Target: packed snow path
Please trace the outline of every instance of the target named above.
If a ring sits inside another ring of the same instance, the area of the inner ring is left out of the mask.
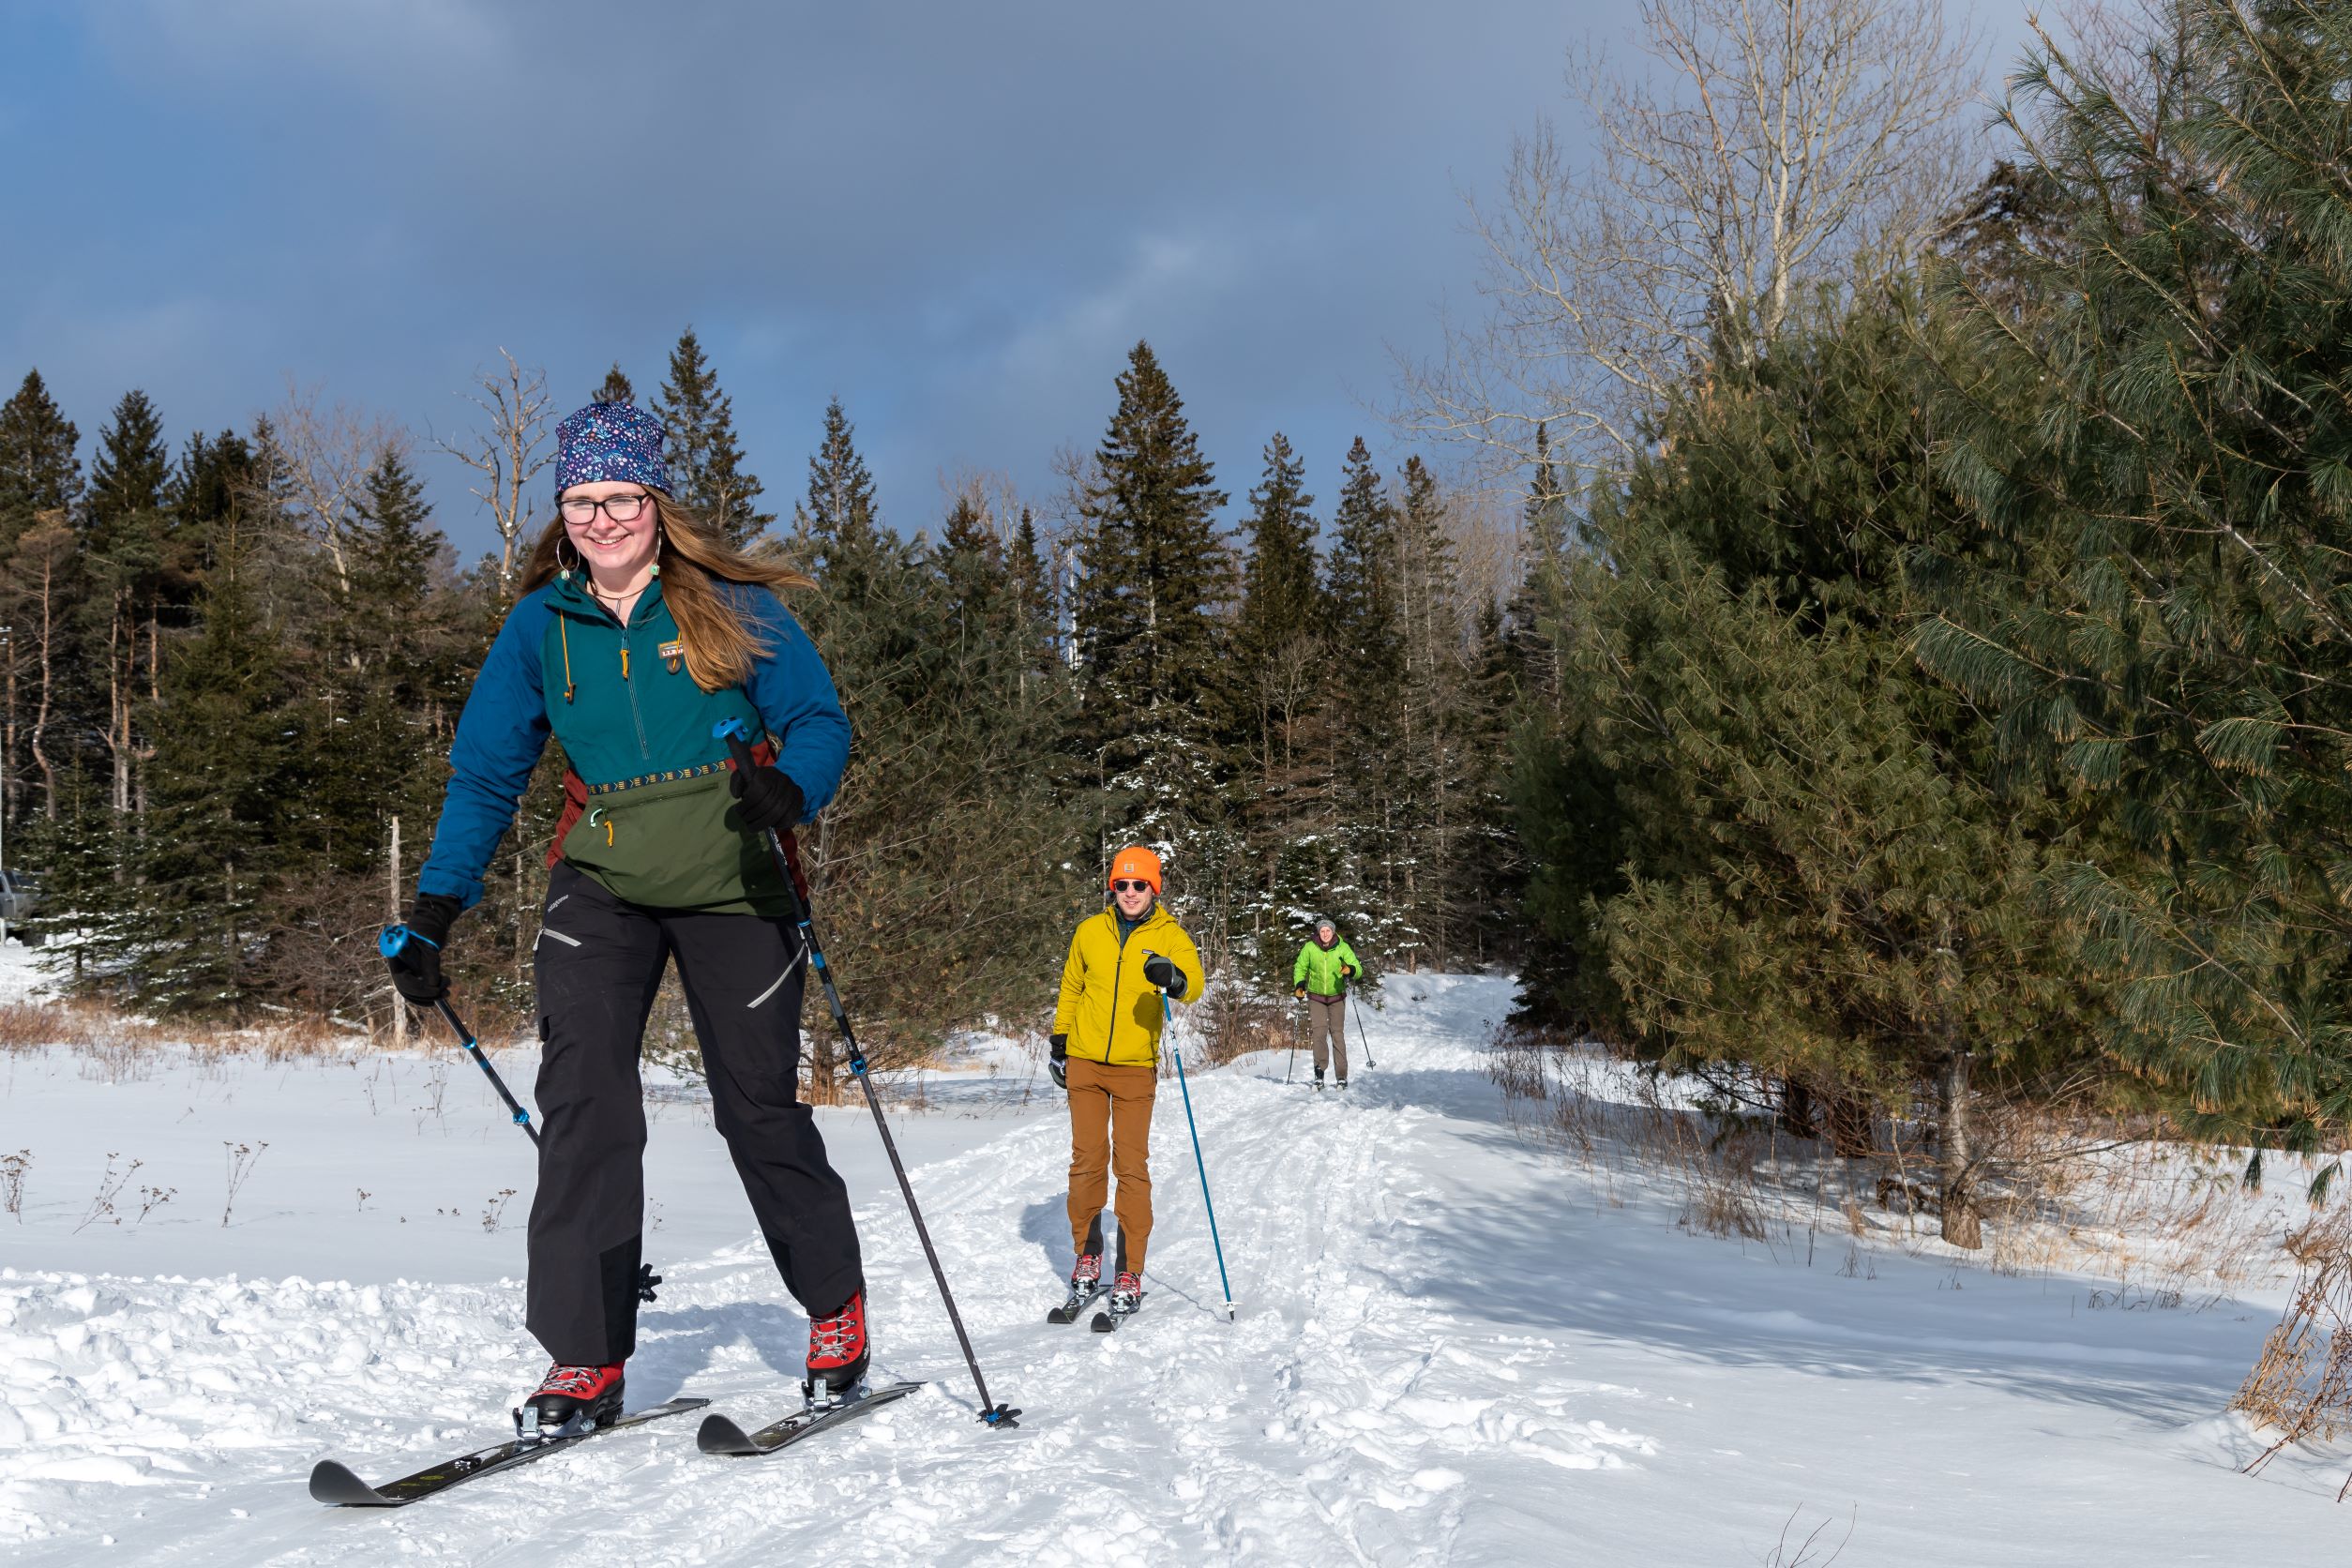
[[[1052,1105],[958,1154],[919,1162],[913,1176],[995,1396],[1025,1410],[1018,1431],[988,1432],[896,1190],[867,1157],[856,1181],[882,1376],[929,1379],[925,1392],[847,1432],[772,1460],[724,1461],[695,1453],[692,1418],[607,1440],[393,1514],[323,1510],[303,1490],[311,1461],[329,1453],[379,1479],[499,1437],[506,1408],[540,1369],[515,1286],[0,1274],[0,1553],[29,1563],[229,1564],[958,1562],[1100,1566],[1186,1562],[1761,1563],[1829,1523],[1816,1563],[1850,1530],[1842,1563],[2339,1562],[2347,1527],[2325,1466],[2239,1476],[2246,1435],[2218,1412],[2273,1314],[2230,1303],[2206,1313],[2084,1312],[2078,1281],[2002,1278],[1882,1249],[1864,1274],[1676,1230],[1669,1199],[1620,1182],[1615,1196],[1511,1132],[1478,1044],[1509,1000],[1500,982],[1434,977],[1398,983],[1370,1026],[1380,1063],[1344,1094],[1281,1084],[1282,1058],[1252,1059],[1191,1080],[1241,1319],[1226,1322],[1179,1094],[1167,1084],[1153,1133],[1159,1221],[1145,1311],[1111,1337],[1044,1324],[1069,1262],[1063,1200],[1067,1129]],[[671,1266],[628,1377],[632,1407],[695,1393],[751,1423],[791,1403],[805,1331],[755,1244]],[[847,1161],[855,1117],[827,1123]]]

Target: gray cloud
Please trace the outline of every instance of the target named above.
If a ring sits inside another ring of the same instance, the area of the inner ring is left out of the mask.
[[[1232,493],[1249,488],[1266,435],[1287,429],[1328,496],[1345,443],[1389,384],[1386,343],[1427,347],[1435,301],[1472,275],[1455,188],[1494,179],[1514,129],[1559,108],[1565,45],[1615,12],[1594,0],[1364,0],[1153,7],[1010,0],[989,5],[621,5],[612,0],[125,0],[0,26],[0,50],[39,63],[32,112],[52,135],[17,204],[47,214],[46,241],[0,257],[0,375],[38,363],[90,433],[125,386],[146,386],[177,430],[242,422],[295,377],[426,428],[462,418],[455,392],[502,345],[548,369],[562,403],[577,402],[617,357],[649,396],[680,326],[694,322],[717,363],[773,505],[789,511],[826,396],[844,396],[901,527],[929,521],[940,469],[985,464],[1044,491],[1054,449],[1097,438],[1126,347],[1148,336],[1167,359]],[[480,536],[458,475],[428,463],[446,526],[468,546]]]

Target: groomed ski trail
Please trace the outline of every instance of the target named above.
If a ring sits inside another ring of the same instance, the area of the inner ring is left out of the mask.
[[[1044,1116],[972,1153],[916,1169],[916,1186],[993,1390],[1027,1411],[1016,1433],[987,1432],[901,1203],[887,1189],[859,1194],[881,1378],[928,1378],[924,1392],[796,1455],[750,1467],[698,1455],[685,1428],[621,1435],[391,1515],[338,1514],[298,1496],[311,1461],[331,1455],[370,1479],[393,1476],[469,1440],[494,1440],[505,1410],[540,1360],[520,1328],[519,1289],[219,1282],[98,1281],[45,1291],[58,1318],[96,1315],[85,1351],[139,1364],[140,1408],[103,1410],[124,1452],[58,1468],[54,1478],[93,1480],[93,1512],[130,1514],[107,1531],[149,1561],[184,1564],[296,1564],[401,1559],[520,1563],[592,1548],[602,1560],[677,1564],[771,1561],[813,1550],[827,1560],[1015,1562],[1046,1565],[1216,1560],[1346,1563],[1445,1558],[1459,1523],[1464,1476],[1447,1451],[1495,1435],[1469,1415],[1500,1381],[1398,1288],[1433,1265],[1411,1138],[1441,1120],[1368,1073],[1344,1095],[1283,1085],[1274,1055],[1193,1076],[1193,1093],[1242,1317],[1226,1322],[1180,1098],[1168,1082],[1153,1126],[1156,1219],[1146,1310],[1112,1336],[1043,1323],[1070,1262],[1063,1207],[1067,1123]],[[750,1426],[774,1419],[794,1400],[803,1327],[756,1244],[671,1268],[629,1369],[630,1408],[689,1393]],[[1569,1463],[1606,1468],[1644,1442],[1531,1410],[1510,1419],[1515,1436]],[[201,1444],[206,1422],[226,1415],[251,1452],[192,1506],[173,1481],[171,1451]],[[107,1320],[162,1318],[210,1346],[142,1356]],[[1425,1072],[1478,1074],[1476,1051],[1430,1040],[1420,1050]],[[33,1544],[28,1562],[79,1560],[91,1536]],[[1479,988],[1490,1013],[1508,1001],[1498,983]],[[181,1398],[154,1385],[187,1380]]]
[[[1065,1121],[1048,1114],[912,1173],[994,1395],[1025,1410],[1018,1431],[988,1432],[897,1192],[860,1191],[880,1380],[928,1379],[921,1393],[792,1454],[751,1462],[700,1455],[687,1424],[659,1423],[387,1515],[321,1509],[302,1490],[312,1461],[331,1454],[372,1480],[491,1438],[543,1361],[520,1326],[520,1287],[354,1286],[297,1281],[0,1278],[0,1415],[33,1410],[32,1468],[0,1468],[0,1538],[22,1562],[238,1565],[875,1562],[1107,1568],[1166,1563],[1759,1562],[1825,1522],[1849,1562],[2336,1561],[2335,1475],[2238,1476],[2247,1436],[2219,1411],[2272,1314],[2076,1313],[2066,1279],[2011,1279],[1881,1250],[1869,1274],[1676,1229],[1673,1197],[1636,1171],[1601,1184],[1512,1131],[1479,1043],[1510,1003],[1505,982],[1433,975],[1400,984],[1367,1019],[1382,1063],[1344,1093],[1282,1085],[1278,1053],[1191,1078],[1241,1320],[1226,1322],[1179,1096],[1168,1083],[1153,1122],[1156,1229],[1144,1312],[1110,1336],[1043,1322],[1068,1269]],[[756,1242],[668,1269],[629,1376],[632,1409],[689,1394],[752,1427],[791,1408],[806,1331]]]

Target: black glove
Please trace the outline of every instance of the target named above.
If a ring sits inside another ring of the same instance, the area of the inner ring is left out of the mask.
[[[1066,1090],[1066,1034],[1058,1033],[1050,1035],[1051,1048],[1048,1062],[1048,1072],[1056,1085]]]
[[[1294,1000],[1304,1000],[1307,995],[1307,987],[1303,983],[1294,985]]]
[[[399,950],[385,957],[394,987],[403,998],[419,1006],[429,1006],[445,995],[447,988],[441,972],[442,957],[450,927],[462,910],[459,900],[451,897],[418,893],[406,920],[408,938]]]
[[[756,834],[788,828],[797,823],[803,815],[805,797],[799,787],[786,775],[773,765],[762,765],[750,770],[733,769],[730,781],[731,792],[741,805],[741,816],[746,826]]]
[[[1143,972],[1148,983],[1174,997],[1182,998],[1188,982],[1168,957],[1155,954],[1148,954]]]

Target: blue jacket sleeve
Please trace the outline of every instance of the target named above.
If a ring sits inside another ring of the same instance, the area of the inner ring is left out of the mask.
[[[742,603],[746,620],[770,651],[756,660],[746,689],[777,749],[776,764],[801,790],[805,803],[803,821],[810,821],[836,795],[850,753],[851,729],[825,665],[804,629],[773,592],[762,588],[747,590]]]
[[[550,731],[542,690],[540,649],[550,611],[538,594],[518,602],[495,639],[461,714],[450,757],[453,772],[430,851],[419,874],[418,892],[456,897],[468,909],[483,897],[483,874],[502,837],[510,826]]]

